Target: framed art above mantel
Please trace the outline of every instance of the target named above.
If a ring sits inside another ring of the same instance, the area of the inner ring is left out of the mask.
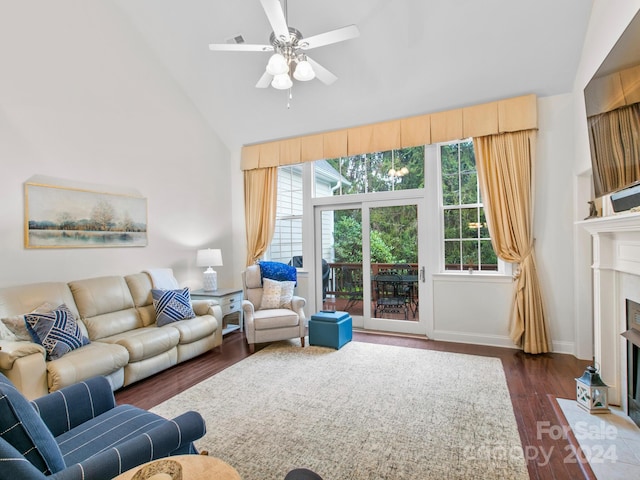
[[[29,182],[25,182],[25,217],[24,228],[25,248],[75,248],[98,247],[132,247],[147,246],[147,198],[129,195],[103,192],[80,188]]]

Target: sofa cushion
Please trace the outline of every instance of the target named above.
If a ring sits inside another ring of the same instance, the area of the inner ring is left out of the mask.
[[[89,343],[89,340],[83,334],[73,314],[68,308],[65,303],[47,313],[31,313],[25,315],[26,324],[34,342],[41,344],[47,352],[47,356],[49,360],[55,360],[67,353]]]
[[[49,391],[54,391],[95,376],[109,376],[122,369],[128,364],[129,358],[128,351],[121,345],[99,342],[92,342],[82,348],[69,352],[61,358],[54,361],[47,362],[48,380]],[[122,385],[117,385],[113,388],[117,388]]]
[[[53,436],[37,413],[31,405],[4,375],[0,374],[0,436],[22,454],[34,466],[45,474],[55,473],[65,468],[65,463],[60,449]]]
[[[69,285],[82,320],[86,326],[89,336],[92,341],[144,326],[143,325],[134,306],[133,300],[125,279],[117,276],[107,276],[69,282]]]
[[[178,345],[180,338],[179,331],[169,325],[164,327],[159,328],[155,326],[141,328],[129,331],[124,333],[101,339],[101,341],[118,344],[126,348],[129,355],[129,363],[141,361],[161,354],[170,350]]]
[[[275,309],[271,310],[260,310],[255,312],[254,317],[255,330],[265,330],[277,328],[291,327],[299,325],[299,316],[294,311],[286,309]]]
[[[291,281],[276,281],[268,278],[263,278],[263,293],[261,301],[260,309],[291,308],[291,303],[293,296],[295,286],[295,282]]]
[[[60,435],[56,439],[59,445],[66,464],[71,465],[82,461],[89,457],[109,449],[131,438],[137,437],[141,434],[153,428],[164,424],[167,420],[157,415],[130,405],[120,405],[92,419],[85,422],[73,429]],[[141,464],[152,459],[141,459]]]
[[[180,335],[179,344],[183,345],[194,342],[211,335],[214,334],[218,326],[217,319],[211,315],[205,315],[194,318],[172,323],[167,328],[171,327],[177,330]]]
[[[175,290],[168,290],[152,289],[153,302],[156,312],[156,322],[159,327],[176,321],[194,318],[195,314],[191,305],[190,292],[188,286],[187,288]]]
[[[153,306],[153,298],[151,292],[153,285],[148,274],[144,273],[138,273],[125,276],[125,280],[131,293],[135,306],[144,326],[148,326],[154,324],[156,321],[156,317],[155,310]]]

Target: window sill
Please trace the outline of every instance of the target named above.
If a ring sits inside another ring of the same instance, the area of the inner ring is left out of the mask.
[[[439,281],[443,280],[460,281],[466,281],[473,282],[475,281],[501,283],[511,283],[513,279],[512,275],[504,273],[491,273],[476,271],[471,273],[464,271],[466,272],[449,272],[445,273],[443,272],[432,274],[433,279]]]

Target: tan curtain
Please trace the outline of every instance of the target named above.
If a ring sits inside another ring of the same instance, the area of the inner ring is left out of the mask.
[[[536,130],[523,131],[479,137],[473,139],[480,185],[486,216],[494,250],[502,260],[518,264],[518,268],[514,276],[515,280],[510,335],[515,344],[520,346],[526,353],[542,353],[550,351],[550,343],[547,328],[542,296],[539,284],[534,253],[533,224],[533,177],[535,154]]]
[[[273,237],[275,226],[277,198],[277,179],[278,171],[277,166],[244,171],[245,220],[246,225],[247,253],[246,266],[252,265],[265,253]]]

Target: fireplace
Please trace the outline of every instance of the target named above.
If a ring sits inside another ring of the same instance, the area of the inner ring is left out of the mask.
[[[603,380],[609,387],[609,404],[621,407],[624,412],[629,411],[628,401],[637,394],[640,387],[640,380],[636,380],[640,366],[640,306],[640,282],[640,213],[626,213],[578,222],[591,236],[592,257],[593,329],[593,347],[594,360],[599,369]],[[636,340],[635,344],[623,337],[629,336]],[[637,388],[629,393],[629,386]]]
[[[622,335],[628,340],[627,351],[627,414],[640,428],[640,304],[627,298],[626,305],[627,329]]]

